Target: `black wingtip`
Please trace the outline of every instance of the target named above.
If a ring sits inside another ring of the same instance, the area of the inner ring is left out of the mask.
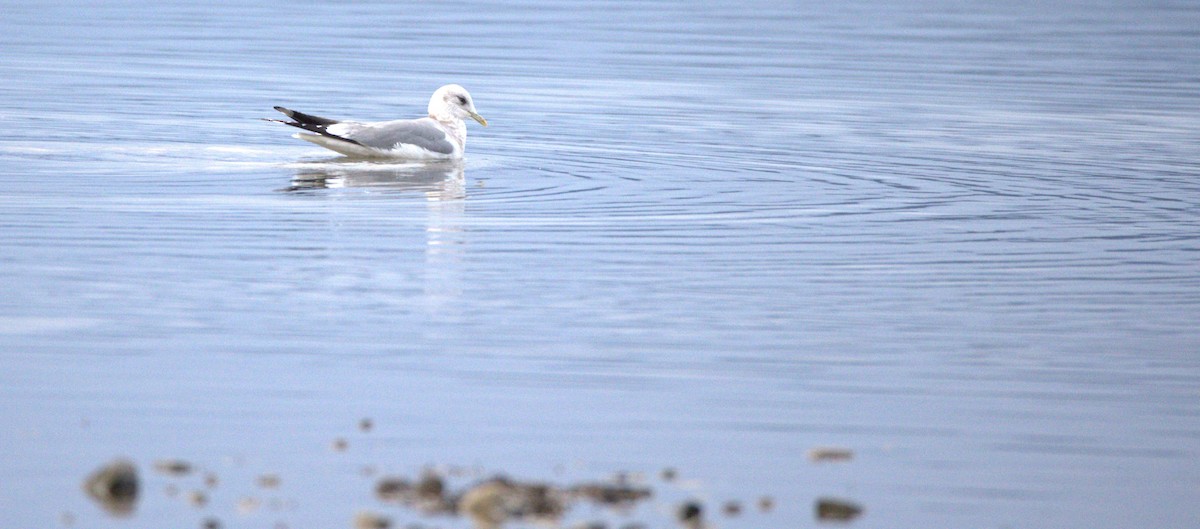
[[[294,112],[291,110],[281,106],[274,106],[273,109],[286,115],[289,117],[292,117]]]

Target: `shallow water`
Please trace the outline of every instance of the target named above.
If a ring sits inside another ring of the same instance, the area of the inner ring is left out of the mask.
[[[571,517],[666,526],[675,501],[702,498],[716,527],[812,526],[817,497],[844,497],[865,507],[861,527],[1188,527],[1200,525],[1200,330],[1200,9],[1188,2],[1136,6],[1098,1],[1062,5],[869,1],[850,5],[757,3],[735,6],[666,2],[566,5],[457,3],[417,9],[383,3],[340,5],[5,5],[0,20],[0,360],[0,526],[193,527],[214,516],[228,526],[346,527],[361,508],[449,527],[467,522],[419,517],[377,502],[362,468],[412,475],[427,465],[459,465],[557,483],[642,472],[659,490],[654,503],[627,515],[576,510]],[[292,138],[284,127],[260,121],[275,104],[333,117],[384,119],[420,115],[432,90],[448,81],[465,85],[492,126],[471,128],[463,163],[429,166],[348,161]],[[141,467],[146,488],[132,518],[112,518],[82,494],[79,483],[95,468],[120,455]],[[196,509],[168,491],[202,486],[148,470],[162,458],[183,458],[222,476],[207,507]],[[715,511],[722,500],[754,501],[773,496],[777,508],[728,519]],[[812,464],[807,449],[843,445],[856,453],[848,463]],[[663,467],[678,468],[682,482],[663,484],[654,478]],[[235,505],[243,497],[264,498],[264,507],[244,514]],[[260,490],[254,477],[279,473],[279,490]],[[375,420],[371,433],[355,430],[362,416]]]

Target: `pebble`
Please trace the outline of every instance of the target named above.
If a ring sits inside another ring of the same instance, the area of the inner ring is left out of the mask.
[[[260,499],[253,497],[243,497],[236,502],[237,510],[243,514],[248,514],[254,512],[260,507],[262,503]]]
[[[83,487],[87,494],[100,504],[107,511],[111,514],[119,516],[129,515],[133,512],[139,493],[139,480],[137,470],[132,462],[123,459],[114,461],[97,470],[85,479]]]
[[[391,525],[391,520],[386,516],[372,512],[366,511],[361,511],[354,516],[354,527],[357,529],[388,529]]]
[[[765,513],[773,510],[775,504],[774,499],[770,496],[761,496],[758,501],[757,504],[760,511]]]
[[[741,514],[742,510],[742,506],[740,502],[731,500],[726,502],[723,506],[723,511],[726,516],[731,517],[735,517]]]
[[[163,460],[156,460],[153,467],[159,472],[166,475],[177,476],[183,476],[191,473],[193,469],[192,465],[185,461],[177,459],[167,459]]]
[[[678,521],[688,526],[698,526],[701,522],[703,511],[702,505],[698,502],[693,500],[683,503],[676,512]]]
[[[636,487],[623,484],[591,483],[574,486],[570,489],[571,495],[586,499],[599,504],[611,506],[624,506],[651,497],[652,493],[650,488]]]
[[[188,493],[187,499],[190,504],[198,508],[204,507],[208,502],[208,497],[205,492],[198,490],[193,490]]]
[[[281,483],[280,477],[276,474],[263,474],[257,478],[257,483],[259,487],[266,489],[277,489]]]
[[[816,463],[827,462],[844,462],[853,459],[854,454],[852,450],[846,448],[834,447],[817,447],[809,450],[807,455],[809,460]]]
[[[849,521],[861,515],[863,511],[862,507],[853,502],[846,500],[831,498],[821,498],[816,501],[815,512],[816,519],[820,521]]]

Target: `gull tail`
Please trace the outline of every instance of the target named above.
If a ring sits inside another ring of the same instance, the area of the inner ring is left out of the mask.
[[[300,124],[309,124],[317,126],[326,126],[338,123],[340,121],[303,113],[279,106],[272,107]]]
[[[303,113],[279,106],[273,106],[274,109],[286,115],[291,121],[263,118],[264,121],[280,123],[316,133],[322,136],[345,142],[361,145],[358,141],[352,140],[329,132],[327,128],[332,125],[339,123],[338,120],[331,119]]]

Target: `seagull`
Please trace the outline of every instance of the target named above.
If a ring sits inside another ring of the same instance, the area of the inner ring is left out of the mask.
[[[298,133],[293,136],[347,156],[356,157],[413,160],[461,160],[465,149],[466,127],[463,119],[469,117],[486,127],[488,123],[476,110],[470,94],[458,84],[449,84],[441,87],[434,92],[428,104],[428,117],[415,119],[372,122],[340,121],[303,113],[279,106],[273,108],[286,115],[291,121],[269,119],[265,121],[281,123],[309,131]]]

